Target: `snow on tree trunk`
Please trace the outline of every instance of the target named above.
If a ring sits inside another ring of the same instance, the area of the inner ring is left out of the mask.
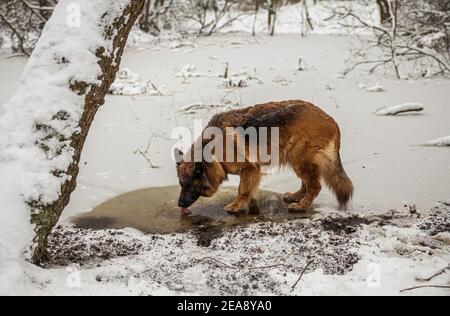
[[[104,98],[115,78],[128,35],[142,8],[144,0],[60,0],[39,41],[25,69],[17,92],[0,111],[0,284],[5,285],[5,280],[17,271],[24,253],[36,264],[42,264],[46,258],[46,244],[48,236],[58,220],[76,186],[80,156],[91,124],[98,109],[104,102]]]

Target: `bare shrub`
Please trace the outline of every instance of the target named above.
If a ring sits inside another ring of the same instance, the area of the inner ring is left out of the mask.
[[[419,75],[423,77],[439,75],[450,76],[450,1],[446,0],[386,0],[389,7],[389,18],[385,18],[382,24],[365,20],[353,10],[352,6],[340,6],[333,9],[335,15],[341,20],[341,24],[357,34],[359,30],[369,30],[373,36],[360,36],[360,45],[353,51],[352,65],[347,69],[346,74],[361,66],[369,66],[369,72],[373,73],[378,69],[387,65],[391,67],[398,78],[404,78],[410,75]],[[409,73],[405,73],[404,69],[409,69]]]
[[[10,37],[12,51],[18,51],[29,56],[36,42],[39,37],[43,27],[48,20],[52,13],[53,9],[57,2],[57,0],[3,0],[0,6],[0,31],[2,31],[4,36]]]

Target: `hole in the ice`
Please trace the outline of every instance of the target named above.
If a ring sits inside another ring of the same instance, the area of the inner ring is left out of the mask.
[[[257,205],[252,205],[250,215],[246,215],[237,217],[229,215],[223,211],[224,206],[231,202],[236,197],[236,188],[224,188],[212,198],[202,198],[191,208],[192,216],[182,218],[177,203],[180,190],[178,186],[159,188],[150,188],[121,195],[110,200],[97,207],[91,212],[78,216],[72,220],[77,228],[94,229],[112,229],[135,228],[145,233],[156,234],[163,234],[203,229],[210,227],[223,228],[246,225],[252,223],[270,221],[277,222],[295,219],[311,217],[315,212],[309,211],[301,213],[289,213],[288,205],[283,202],[281,194],[262,190],[257,197]]]

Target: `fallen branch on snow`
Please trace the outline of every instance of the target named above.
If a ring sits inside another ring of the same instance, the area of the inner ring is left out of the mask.
[[[391,106],[388,106],[377,109],[374,113],[375,115],[382,116],[392,116],[404,113],[415,112],[420,112],[424,110],[424,106],[422,104],[418,103],[407,103],[403,104]]]
[[[183,66],[179,72],[175,74],[175,77],[182,78],[183,78],[184,82],[188,83],[188,78],[196,78],[204,76],[204,75],[196,71],[197,69],[195,65],[191,64],[186,64],[188,65]]]
[[[382,85],[380,85],[382,84],[378,82],[373,86],[368,88],[367,91],[367,92],[376,93],[384,92],[386,91]]]
[[[158,96],[164,96],[169,95],[164,87],[158,87],[150,81],[145,82],[141,81],[139,75],[132,72],[130,69],[126,68],[118,72],[117,77],[115,81],[111,86],[108,93],[112,95],[129,96],[147,95]]]
[[[199,260],[202,261],[211,261],[225,268],[233,269],[237,270],[238,269],[242,269],[242,267],[239,267],[228,264],[211,257],[206,257]],[[248,270],[262,270],[275,268],[282,267],[286,269],[286,264],[282,263],[278,264],[264,266],[248,267]]]
[[[293,82],[280,75],[277,75],[273,80],[274,83],[277,83],[282,85],[283,86],[288,86]]]
[[[426,146],[430,146],[443,147],[450,146],[450,136],[446,136],[448,137],[445,137],[430,141],[425,144]]]
[[[240,72],[236,73],[229,73],[229,66],[227,62],[225,70],[224,75],[219,75],[220,78],[223,78],[221,83],[222,87],[227,88],[244,88],[249,86],[249,81],[255,81],[259,84],[264,84],[263,80],[257,73],[256,69],[254,69],[254,73],[252,74],[244,67]]]
[[[229,77],[231,78],[223,79],[223,80],[221,84],[223,88],[243,88],[248,87],[248,84],[245,77]]]
[[[309,261],[306,265],[302,272],[300,276],[294,285],[292,286],[291,293],[295,290],[296,287],[303,277],[304,274],[313,262],[314,261]]]
[[[431,276],[432,277],[426,278],[416,278],[416,281],[423,282],[428,282],[441,275],[445,273],[446,273],[447,270],[450,270],[450,263],[448,266],[440,270]]]
[[[152,135],[149,141],[145,150],[138,148],[134,153],[134,154],[138,154],[144,158],[148,163],[149,164],[151,169],[161,169],[161,167],[153,163],[150,157],[150,150],[153,139],[157,136],[156,135]]]
[[[221,109],[224,111],[228,111],[240,105],[238,104],[232,103],[231,101],[227,101],[223,103],[218,103],[216,104],[200,102],[185,106],[180,109],[180,112],[182,112],[186,114],[194,114],[200,111],[216,109]]]
[[[404,293],[405,292],[414,290],[418,289],[429,288],[437,288],[446,289],[450,289],[450,286],[431,285],[425,285],[423,286],[418,286],[405,289],[401,290],[400,293]]]
[[[233,269],[239,269],[238,267],[232,266],[228,264],[222,262],[214,258],[210,257],[206,257],[199,260],[202,261],[211,261],[217,264],[226,268]]]

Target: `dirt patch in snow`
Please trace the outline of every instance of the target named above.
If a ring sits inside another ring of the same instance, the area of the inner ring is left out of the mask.
[[[57,227],[50,238],[48,250],[50,259],[48,267],[76,265],[85,272],[95,276],[96,281],[103,284],[114,283],[135,289],[139,295],[148,295],[161,288],[171,294],[222,295],[288,295],[295,281],[308,264],[307,274],[320,271],[325,275],[345,275],[352,271],[361,258],[362,250],[371,245],[377,249],[381,246],[387,254],[409,258],[414,254],[425,254],[439,253],[448,249],[445,242],[430,236],[448,231],[449,207],[442,205],[429,211],[412,211],[408,207],[400,211],[390,211],[382,215],[358,214],[319,214],[309,218],[278,221],[268,221],[244,225],[222,227],[202,225],[202,218],[197,218],[199,226],[190,232],[167,234],[146,234],[134,229],[98,230],[78,228],[68,225]],[[420,235],[420,229],[429,234]],[[385,246],[376,243],[387,241]]]
[[[47,265],[67,266],[74,264],[78,264],[82,265],[86,264],[95,265],[100,264],[102,261],[114,258],[127,257],[136,255],[151,247],[152,242],[157,236],[143,240],[131,236],[127,230],[121,231],[112,230],[98,231],[70,228],[66,226],[58,226],[53,232],[49,239],[48,249],[50,259]]]
[[[270,252],[270,244],[286,246],[272,259],[279,265],[290,271],[296,271],[302,266],[297,263],[309,260],[313,261],[310,270],[321,268],[328,274],[343,274],[351,270],[352,266],[359,260],[355,252],[359,244],[354,237],[361,224],[367,224],[368,220],[356,216],[348,217],[333,216],[314,220],[298,220],[290,222],[263,222],[249,226],[222,227],[212,226],[200,226],[190,233],[184,234],[158,235],[147,235],[131,229],[117,230],[97,230],[77,228],[70,226],[60,226],[55,229],[49,241],[50,265],[60,265],[64,266],[76,263],[81,265],[94,266],[104,260],[115,258],[134,256],[147,251],[154,250],[159,246],[158,242],[165,240],[181,250],[187,239],[208,251],[218,251],[228,253],[241,252],[254,256]],[[247,258],[234,263],[229,263],[205,260],[204,264],[227,267],[231,269],[239,269],[246,266],[258,271],[257,265],[251,263],[253,258]],[[268,245],[266,249],[262,244]]]
[[[426,232],[431,236],[435,236],[441,233],[450,233],[450,209],[449,211],[450,204],[446,202],[442,202],[440,206],[434,207],[430,215],[426,218],[422,219],[418,225],[419,229]]]
[[[371,220],[354,215],[350,217],[329,217],[322,220],[322,226],[325,231],[332,231],[338,234],[344,232],[348,234],[355,233],[359,227],[363,224],[367,225],[373,222],[375,220]]]
[[[129,282],[130,278],[134,280],[150,280],[175,292],[195,292],[204,286],[210,294],[251,295],[262,293],[283,294],[280,290],[278,278],[284,278],[289,274],[299,275],[304,269],[307,262],[312,262],[307,271],[311,272],[321,268],[325,274],[342,275],[348,273],[359,260],[357,252],[359,245],[356,235],[343,230],[338,233],[323,230],[323,221],[307,219],[281,223],[265,222],[251,225],[222,229],[206,229],[184,234],[160,235],[146,235],[135,230],[127,229],[118,231],[112,230],[90,230],[65,226],[58,227],[50,238],[48,250],[50,259],[47,266],[67,266],[75,264],[84,269],[99,269],[98,281],[103,283],[112,282]],[[204,275],[203,279],[193,281],[188,278],[190,273]],[[110,271],[111,266],[121,271]],[[127,268],[132,261],[133,268]],[[140,267],[134,267],[137,261]],[[117,268],[122,264],[123,268]]]
[[[358,260],[355,250],[359,244],[354,238],[355,229],[324,230],[323,227],[329,225],[331,218],[316,220],[299,220],[291,222],[278,223],[274,222],[263,222],[246,227],[242,226],[223,228],[211,226],[196,229],[192,233],[165,235],[146,235],[133,229],[115,230],[96,230],[77,228],[70,226],[60,226],[55,229],[49,240],[49,265],[66,266],[72,264],[78,264],[82,266],[96,266],[105,260],[139,255],[147,251],[153,251],[162,246],[161,242],[174,246],[174,250],[182,250],[184,245],[187,240],[207,253],[212,252],[231,253],[242,252],[250,256],[233,263],[226,263],[227,257],[224,262],[205,260],[201,261],[206,265],[227,267],[232,270],[247,267],[252,267],[251,271],[258,270],[256,260],[258,256],[269,257],[267,261],[274,261],[273,265],[279,265],[290,271],[297,271],[302,267],[301,262],[310,260],[314,262],[309,269],[313,270],[319,268],[330,274],[342,274],[349,271]],[[334,218],[342,223],[351,223],[362,222],[356,217],[352,217],[351,221],[344,218]],[[280,245],[282,249],[276,250]],[[267,270],[262,266],[261,270]]]

